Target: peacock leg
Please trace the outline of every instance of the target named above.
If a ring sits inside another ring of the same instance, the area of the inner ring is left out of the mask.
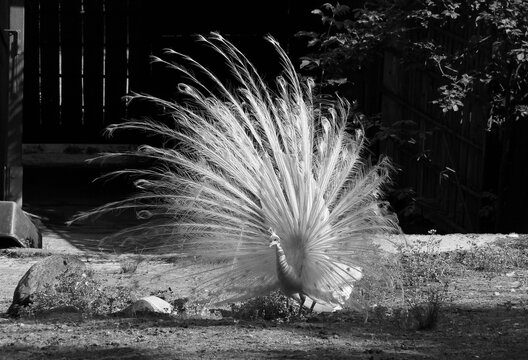
[[[312,313],[314,308],[316,304],[316,300],[315,302],[312,298],[312,304],[310,308],[310,313]]]
[[[303,307],[304,303],[306,299],[305,295],[301,293],[299,293],[300,301],[300,305],[299,309],[298,316],[301,314]]]

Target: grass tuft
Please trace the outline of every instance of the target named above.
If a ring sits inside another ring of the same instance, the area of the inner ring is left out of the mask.
[[[524,268],[528,267],[528,240],[522,241],[500,241],[479,246],[475,244],[468,250],[458,250],[454,256],[455,261],[461,264],[466,268],[471,270],[494,273],[499,273],[514,269]]]
[[[121,260],[120,263],[120,268],[121,266],[120,272],[123,274],[131,274],[136,272],[140,264],[145,261],[145,258],[141,255],[137,255],[135,256],[131,256]]]
[[[295,318],[298,311],[298,305],[295,301],[290,300],[279,292],[276,291],[266,296],[256,297],[239,304],[232,304],[231,306],[232,316],[237,319],[246,320],[255,320],[260,319],[268,321],[274,320],[275,321],[289,321]]]

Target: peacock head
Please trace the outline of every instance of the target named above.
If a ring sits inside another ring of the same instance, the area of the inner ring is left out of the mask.
[[[272,228],[271,227],[268,231],[270,232],[270,241],[269,246],[270,248],[274,246],[280,246],[280,237],[276,234]]]

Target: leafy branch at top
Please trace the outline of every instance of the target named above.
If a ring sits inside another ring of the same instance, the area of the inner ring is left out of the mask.
[[[488,126],[528,117],[528,2],[523,0],[368,0],[360,9],[352,9],[347,5],[338,3],[334,5],[327,3],[312,12],[321,17],[325,30],[320,32],[304,31],[297,34],[308,38],[308,45],[315,51],[302,59],[301,67],[319,76],[322,88],[347,82],[347,72],[360,69],[385,51],[391,51],[397,54],[406,65],[420,65],[442,77],[444,82],[437,90],[438,97],[433,101],[445,112],[462,110],[466,100],[471,97],[484,97],[482,103],[489,104]],[[456,45],[447,47],[441,39],[447,33]]]

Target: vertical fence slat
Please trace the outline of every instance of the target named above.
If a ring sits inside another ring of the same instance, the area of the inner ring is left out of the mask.
[[[83,26],[84,43],[84,121],[87,135],[92,139],[100,139],[102,131],[104,127],[103,90],[104,50],[104,23],[103,0],[89,0],[84,3],[85,10]]]
[[[40,26],[41,38],[41,86],[42,132],[41,136],[51,142],[56,142],[59,137],[61,120],[59,107],[60,103],[59,92],[59,23],[58,0],[46,0],[41,2]]]
[[[39,135],[42,131],[41,120],[39,92],[39,20],[39,0],[27,0],[25,4],[25,27],[24,72],[24,121],[23,141],[27,143],[39,141]]]
[[[138,93],[152,93],[153,89],[149,88],[149,80],[152,75],[149,57],[151,52],[150,43],[154,37],[152,27],[148,20],[152,17],[144,15],[149,12],[148,3],[144,0],[130,0],[130,18],[129,34],[130,44],[129,73],[130,91]],[[127,107],[127,118],[136,118],[153,113],[152,104],[145,102],[131,102]]]
[[[106,103],[105,120],[106,124],[121,122],[124,116],[124,105],[122,98],[126,93],[127,57],[126,59],[127,43],[127,15],[129,0],[111,1],[106,1],[106,61],[105,65],[106,91],[105,97]]]
[[[82,23],[81,18],[81,5],[80,0],[60,0],[61,11],[60,16],[61,29],[60,34],[62,59],[61,64],[62,84],[61,127],[62,143],[85,141],[82,120],[82,84],[81,79],[82,65],[81,30]]]

